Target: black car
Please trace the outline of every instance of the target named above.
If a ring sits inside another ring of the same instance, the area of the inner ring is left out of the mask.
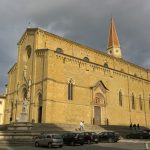
[[[98,143],[99,139],[98,140],[98,135],[94,132],[82,132],[81,134],[83,135],[84,139],[84,143],[89,143],[87,144],[94,143]]]
[[[141,130],[133,130],[132,132],[126,135],[126,138],[131,139],[129,138],[134,139],[148,139],[149,137],[149,133],[147,131]]]
[[[118,142],[116,141],[120,140],[120,136],[119,133],[113,132],[114,131],[110,131],[106,132],[102,132],[98,134],[99,140],[99,142]]]
[[[66,133],[62,135],[64,144],[69,145],[73,145],[71,146],[78,144],[83,145],[84,143],[84,138],[82,134],[80,133]]]
[[[149,136],[150,139],[150,129],[144,129],[145,132],[148,132]]]

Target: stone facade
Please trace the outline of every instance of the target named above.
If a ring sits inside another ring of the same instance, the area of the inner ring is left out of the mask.
[[[57,123],[78,124],[82,119],[87,124],[98,124],[125,125],[129,125],[131,122],[145,126],[150,126],[150,71],[121,59],[71,41],[45,31],[39,28],[28,28],[25,32],[18,43],[18,57],[17,62],[11,69],[8,74],[8,89],[5,113],[5,123],[9,123],[11,117],[13,121],[21,121],[21,113],[26,112],[26,119],[23,121],[32,121],[46,123]]]
[[[6,96],[0,95],[0,125],[4,124],[4,114],[5,104]]]

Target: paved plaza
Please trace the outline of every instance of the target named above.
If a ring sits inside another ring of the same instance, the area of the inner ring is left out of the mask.
[[[132,141],[128,140],[130,141],[121,141],[117,143],[107,143],[91,144],[86,144],[82,146],[65,146],[62,148],[53,148],[51,149],[62,150],[80,150],[78,149],[83,150],[145,150],[146,148],[145,143],[149,143],[148,144],[150,150],[150,141],[146,140],[145,141],[135,140],[130,140]],[[15,146],[9,145],[11,146],[7,145],[8,146],[4,145],[0,145],[0,150],[46,150],[49,148],[45,147],[39,147],[37,148],[33,146],[35,145],[28,145],[18,146],[20,145]]]

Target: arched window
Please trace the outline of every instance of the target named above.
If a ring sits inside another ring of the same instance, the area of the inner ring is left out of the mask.
[[[56,51],[58,53],[64,53],[62,49],[61,48],[57,48]]]
[[[31,46],[29,44],[26,48],[27,55],[28,59],[30,58],[31,54]]]
[[[108,64],[106,63],[104,63],[104,67],[108,68]]]
[[[71,78],[68,84],[68,100],[73,100],[73,85],[72,80]]]
[[[88,57],[84,57],[83,60],[87,62],[89,62],[89,58]]]
[[[122,106],[122,102],[123,98],[121,90],[119,92],[119,105]]]
[[[132,109],[135,109],[135,100],[133,92],[132,95]]]
[[[142,109],[142,99],[140,94],[139,96],[139,105],[141,111]]]
[[[27,89],[25,87],[23,90],[23,100],[27,100]]]

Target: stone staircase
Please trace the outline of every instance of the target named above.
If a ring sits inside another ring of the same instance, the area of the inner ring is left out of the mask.
[[[79,130],[79,125],[77,124],[60,124],[62,123],[58,124],[48,124],[44,123],[42,124],[33,124],[32,132],[33,131],[46,132],[50,131],[48,132],[74,132]],[[91,131],[100,133],[101,132],[106,130],[102,127],[97,125],[85,125],[85,131]]]
[[[62,123],[56,124],[44,123],[40,124],[34,123],[35,124],[27,123],[13,123],[15,124],[0,126],[0,144],[25,144],[32,144],[34,140],[34,138],[42,133],[46,132],[47,133],[58,133],[62,134],[66,132],[79,132],[79,124],[60,124]],[[123,137],[125,137],[127,133],[128,133],[132,130],[127,126],[121,126],[111,125],[107,126],[91,125],[85,124],[85,131],[92,131],[98,133],[102,132],[103,131],[113,131],[117,132]],[[145,127],[140,127],[141,129],[145,129]]]
[[[2,127],[1,125],[0,132],[0,144],[20,144],[18,143],[25,144],[32,144],[34,140],[34,138],[42,133],[46,132],[47,133],[58,133],[62,134],[66,132],[79,132],[79,125],[75,124],[53,124],[47,123],[37,124],[35,123],[31,125],[31,123],[12,123],[14,124],[5,125]],[[94,125],[85,125],[85,131],[93,131],[99,133],[105,130],[102,127]]]

